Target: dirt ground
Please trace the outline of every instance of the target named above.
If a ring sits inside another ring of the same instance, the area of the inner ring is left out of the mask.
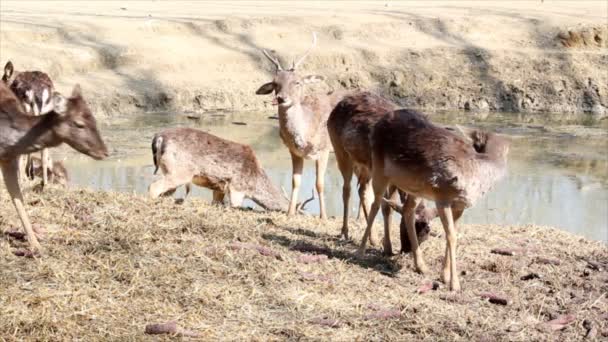
[[[442,110],[499,111],[585,114],[597,118],[606,117],[608,105],[608,74],[604,71],[608,61],[606,52],[608,4],[604,1],[485,1],[481,2],[421,1],[330,2],[326,1],[285,2],[133,1],[3,1],[0,5],[0,64],[12,59],[18,69],[39,69],[49,72],[60,90],[67,92],[75,82],[82,84],[87,97],[98,115],[113,116],[143,111],[201,112],[219,110],[273,112],[269,98],[255,95],[255,89],[272,78],[273,69],[259,51],[264,48],[275,50],[285,64],[309,48],[312,32],[318,32],[319,46],[301,68],[301,74],[320,74],[327,77],[327,83],[312,89],[319,92],[334,89],[371,89],[391,97],[403,105],[433,111]]]
[[[17,217],[6,195],[0,198],[0,314],[0,341],[30,340],[53,341],[64,340],[151,340],[144,332],[149,324],[174,322],[183,339],[257,341],[290,340],[382,340],[543,341],[606,340],[608,336],[608,249],[605,244],[593,242],[552,228],[533,226],[462,225],[459,229],[458,263],[463,291],[457,294],[449,292],[439,278],[445,243],[439,223],[434,221],[432,235],[422,246],[430,271],[426,276],[414,273],[410,256],[382,257],[378,247],[370,247],[365,258],[354,258],[355,247],[364,230],[360,224],[351,225],[354,241],[339,241],[336,237],[340,227],[338,218],[326,222],[310,217],[289,218],[283,214],[235,210],[211,206],[195,198],[177,206],[170,198],[155,200],[123,193],[94,192],[74,189],[68,191],[52,186],[41,195],[27,189],[27,208],[46,248],[45,257],[38,260],[14,255],[25,245],[12,231],[17,225]],[[393,227],[394,249],[399,245],[397,230]]]

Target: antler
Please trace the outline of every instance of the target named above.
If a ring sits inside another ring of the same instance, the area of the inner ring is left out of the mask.
[[[273,58],[265,49],[262,49],[263,54],[277,67],[277,71],[282,71],[283,69],[279,62],[277,58]]]
[[[305,212],[305,208],[307,204],[315,199],[314,190],[313,188],[312,192],[311,197],[304,201],[296,204],[296,212],[299,213],[304,214]],[[285,199],[288,200],[290,200],[289,199],[285,190],[283,186],[281,186],[282,193]]]
[[[312,33],[313,37],[313,41],[311,46],[301,58],[296,62],[295,59],[292,63],[292,67],[291,70],[295,70],[303,61],[310,53],[316,45],[317,40],[316,33],[317,32],[314,32]]]

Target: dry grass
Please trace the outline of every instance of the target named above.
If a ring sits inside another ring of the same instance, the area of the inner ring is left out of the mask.
[[[325,222],[306,217],[291,219],[280,213],[261,213],[210,206],[195,199],[177,206],[169,198],[156,201],[134,195],[78,190],[65,191],[51,186],[43,195],[27,192],[29,211],[33,221],[46,227],[46,256],[38,260],[13,256],[20,243],[4,235],[0,239],[0,340],[150,340],[144,331],[147,324],[177,321],[179,326],[199,334],[203,340],[414,340],[500,340],[521,341],[582,339],[590,328],[598,340],[608,335],[608,272],[608,250],[605,244],[593,242],[553,229],[533,226],[511,227],[468,225],[461,228],[459,256],[463,292],[457,295],[450,294],[442,283],[439,288],[419,295],[416,290],[429,281],[438,281],[444,242],[441,237],[431,237],[423,246],[432,273],[424,276],[413,273],[410,256],[383,258],[372,248],[365,259],[352,258],[356,245],[336,240],[340,220]],[[6,231],[16,226],[16,215],[4,192],[0,200],[0,229]],[[576,319],[562,330],[554,331],[545,322],[571,313]],[[507,306],[492,304],[481,296],[483,292],[492,292],[509,299]],[[522,252],[522,256],[507,256],[490,253],[492,248],[510,248]],[[329,257],[312,260],[302,257],[306,249]],[[538,256],[560,260],[560,265],[543,264],[536,261]],[[530,273],[539,274],[541,279],[520,280]],[[353,233],[359,239],[363,229],[358,225]],[[434,222],[434,232],[440,232],[438,222]]]

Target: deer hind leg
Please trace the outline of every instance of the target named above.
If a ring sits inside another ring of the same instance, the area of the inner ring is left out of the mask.
[[[365,252],[366,244],[371,234],[373,224],[380,207],[384,193],[388,184],[388,179],[383,175],[379,172],[374,172],[372,184],[374,195],[374,201],[372,204],[367,220],[367,226],[360,246],[357,252],[357,256],[363,256]]]
[[[438,213],[445,231],[446,237],[446,260],[444,260],[444,274],[443,279],[447,278],[446,274],[446,267],[449,271],[449,288],[453,291],[460,291],[460,284],[457,272],[456,261],[456,255],[457,239],[455,229],[452,209],[449,205],[437,203]]]
[[[152,183],[149,188],[149,195],[153,198],[157,198],[162,195],[166,194],[170,195],[174,193],[176,188],[182,185],[190,183],[192,180],[192,176],[182,175],[164,175],[162,178]]]
[[[344,151],[340,151],[336,149],[335,154],[338,167],[343,178],[342,201],[343,199],[343,223],[340,235],[340,239],[341,238],[348,240],[349,238],[349,232],[348,221],[349,217],[350,205],[351,184],[353,173],[353,167],[352,163],[348,157],[346,156]]]
[[[296,209],[299,191],[301,183],[301,178],[303,167],[303,158],[291,153],[292,163],[292,188],[290,202],[288,212],[289,216],[296,214]]]
[[[316,162],[316,189],[319,197],[320,209],[320,219],[327,219],[326,209],[325,205],[324,194],[324,182],[325,174],[327,167],[328,159],[329,155],[329,151],[324,151]]]
[[[451,277],[451,268],[449,248],[447,242],[446,244],[444,262],[443,264],[442,279],[446,284],[450,283]],[[460,206],[452,206],[452,210],[454,225],[454,230],[457,237],[457,229],[456,224],[464,212],[464,208]]]
[[[384,226],[384,233],[383,244],[384,254],[388,256],[393,255],[392,249],[392,245],[390,235],[390,228],[392,212],[391,208],[387,203],[382,203],[382,210]],[[397,199],[397,188],[394,186],[389,186],[386,196],[389,200],[393,200],[393,201]]]
[[[6,164],[1,164],[3,177],[7,188],[25,231],[31,247],[39,252],[42,252],[42,248],[37,239],[25,210],[23,202],[23,198],[18,181],[19,175],[18,176],[19,166],[18,157]]]

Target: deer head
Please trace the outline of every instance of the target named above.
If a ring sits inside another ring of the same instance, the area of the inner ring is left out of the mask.
[[[457,130],[466,140],[472,144],[476,152],[481,154],[485,154],[492,158],[503,161],[505,162],[509,151],[510,141],[506,136],[496,133],[488,132],[456,125]]]
[[[53,104],[57,122],[53,126],[53,130],[56,136],[76,150],[98,160],[108,156],[108,151],[106,146],[100,135],[96,125],[96,121],[84,99],[81,94],[80,86],[76,84],[70,97],[66,99],[60,94],[56,92],[53,95]]]
[[[274,58],[267,50],[262,50],[264,54],[276,67],[276,72],[273,81],[267,83],[261,86],[255,93],[259,95],[271,94],[274,90],[275,96],[273,104],[278,105],[283,108],[287,108],[300,101],[302,97],[302,86],[306,84],[313,84],[324,80],[324,76],[314,75],[300,77],[296,72],[297,67],[301,64],[310,53],[316,45],[316,34],[313,32],[313,41],[311,47],[298,60],[294,60],[290,69],[284,70],[277,58]]]

